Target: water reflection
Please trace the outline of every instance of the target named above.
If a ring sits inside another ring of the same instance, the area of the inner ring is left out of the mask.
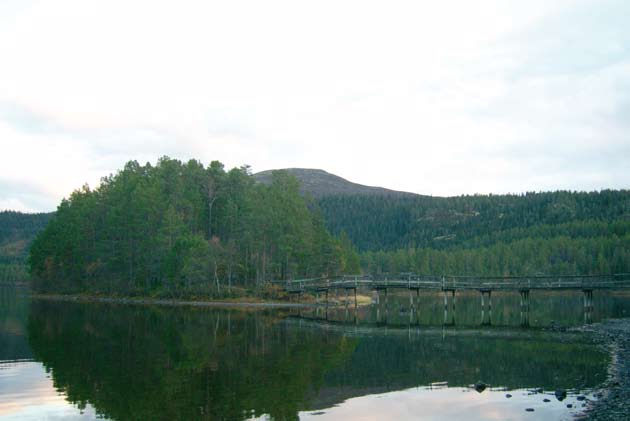
[[[441,382],[460,391],[481,379],[494,388],[515,389],[541,387],[546,390],[595,387],[606,374],[606,357],[578,336],[566,336],[561,341],[551,333],[527,332],[517,335],[511,332],[455,331],[443,338],[440,329],[414,330],[326,324],[288,317],[286,312],[250,312],[193,308],[158,308],[95,304],[77,304],[37,301],[32,304],[29,325],[29,339],[35,356],[53,375],[55,386],[66,394],[69,401],[81,406],[91,403],[100,416],[115,419],[243,419],[261,417],[277,419],[295,419],[313,412],[336,413],[334,406],[355,397],[400,391]]]
[[[512,391],[512,397],[506,400],[505,391],[484,391],[482,395],[469,389],[420,387],[400,391],[384,393],[376,396],[371,395],[348,399],[343,404],[332,407],[324,411],[304,411],[299,414],[300,419],[307,420],[391,420],[433,420],[446,421],[506,419],[508,413],[511,420],[535,420],[566,419],[571,415],[579,412],[582,403],[573,397],[559,403],[551,394],[534,394],[527,390]],[[572,405],[571,409],[567,408],[567,404]],[[528,408],[534,411],[528,412]]]
[[[32,357],[27,337],[27,321],[30,308],[30,301],[27,290],[23,288],[8,287],[0,285],[0,361],[8,361],[28,359]]]
[[[0,417],[4,420],[54,419],[73,420],[91,420],[96,418],[96,413],[92,405],[86,405],[79,408],[69,405],[64,394],[57,392],[50,377],[43,368],[41,363],[21,360],[23,361],[6,361],[0,362]]]
[[[252,311],[182,307],[175,308],[29,300],[26,294],[0,290],[0,369],[0,419],[80,418],[141,419],[350,419],[369,415],[373,419],[455,418],[484,419],[488,417],[540,419],[565,418],[579,410],[581,403],[568,410],[566,404],[601,383],[606,375],[608,357],[578,334],[519,328],[519,295],[492,296],[492,327],[480,328],[480,294],[448,296],[447,314],[455,324],[443,325],[444,304],[442,295],[382,296],[379,305],[360,307],[348,306],[294,310]],[[532,296],[532,325],[568,325],[581,322],[582,297]],[[595,318],[624,313],[628,307],[627,298],[594,294]],[[559,402],[552,394],[557,389],[569,389],[567,401]],[[480,394],[469,387],[480,380],[489,386]],[[514,397],[505,398],[507,389]]]
[[[394,292],[365,292],[373,295],[373,305],[356,308],[352,306],[332,307],[298,310],[302,316],[328,320],[395,325],[407,325],[411,324],[430,326],[444,325],[449,326],[459,325],[464,326],[565,327],[573,326],[600,321],[606,318],[625,317],[630,314],[630,297],[624,294],[602,291],[593,292],[571,291],[548,292],[527,290],[511,292],[483,291],[479,292],[471,291],[464,292],[448,290],[440,293]]]

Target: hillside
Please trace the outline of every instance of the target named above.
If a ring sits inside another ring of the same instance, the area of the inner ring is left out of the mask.
[[[285,170],[298,180],[300,193],[314,196],[310,208],[320,215],[312,223],[321,223],[348,248],[353,246],[362,253],[362,267],[365,272],[391,272],[406,271],[461,274],[534,273],[598,273],[630,271],[630,190],[604,190],[597,192],[574,192],[566,191],[531,193],[515,195],[482,195],[447,197],[431,197],[356,184],[322,170],[294,169]],[[266,171],[241,179],[236,172],[224,173],[218,177],[228,196],[220,192],[213,210],[213,233],[221,242],[228,240],[244,227],[237,226],[264,217],[270,202],[249,186],[251,197],[234,208],[240,199],[230,196],[236,193],[235,188],[246,179],[258,182],[253,185],[268,187],[273,185],[272,179],[286,172]],[[0,280],[23,278],[26,273],[24,263],[29,244],[37,233],[43,229],[52,214],[29,215],[3,211],[0,215]],[[265,270],[276,270],[275,276],[286,276],[281,264],[264,262]],[[217,268],[224,279],[230,278],[231,263]],[[207,224],[204,204],[198,213],[200,228]],[[245,263],[239,263],[239,270],[252,271],[250,256]],[[279,202],[277,212],[288,204]],[[240,180],[237,184],[230,180],[230,175]],[[245,278],[259,277],[249,272]],[[165,201],[180,200],[179,195]],[[259,206],[252,208],[254,202],[259,202]],[[126,243],[117,237],[116,242]]]
[[[38,233],[45,228],[53,214],[47,213],[30,214],[11,211],[0,211],[0,282],[24,281],[27,277],[26,264],[26,259],[30,245]]]
[[[361,265],[364,271],[371,273],[391,273],[410,272],[434,274],[475,275],[587,274],[630,273],[630,190],[604,190],[599,192],[573,192],[563,191],[517,195],[481,195],[444,198],[418,197],[385,198],[376,196],[328,196],[318,199],[318,205],[330,231],[334,234],[345,234],[362,253]]]
[[[367,186],[351,182],[343,178],[320,169],[290,168],[284,170],[297,179],[300,183],[300,192],[303,194],[309,194],[316,198],[333,195],[353,195],[412,197],[419,196],[413,193],[392,190],[380,187]],[[256,173],[253,176],[256,181],[267,185],[271,183],[273,170],[269,170]]]
[[[323,197],[318,200],[319,207],[330,231],[335,235],[344,231],[359,250],[391,250],[410,247],[427,247],[439,249],[458,247],[477,247],[518,238],[541,235],[551,229],[558,235],[568,235],[572,232],[569,228],[557,229],[561,224],[578,223],[630,223],[630,190],[605,190],[600,192],[571,192],[565,191],[533,193],[518,195],[483,195],[448,197],[428,197],[424,196],[388,198],[356,195]],[[616,235],[624,235],[623,230]],[[584,236],[591,235],[586,230]]]

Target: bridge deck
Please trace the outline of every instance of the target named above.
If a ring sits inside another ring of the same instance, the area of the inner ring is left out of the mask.
[[[285,291],[291,293],[314,292],[321,292],[333,289],[344,289],[367,288],[379,290],[396,289],[447,291],[459,290],[498,291],[549,290],[603,290],[630,289],[630,274],[616,274],[607,276],[545,276],[523,277],[455,277],[419,276],[415,275],[390,279],[377,279],[372,277],[360,276],[333,278],[328,279],[322,278],[286,281],[274,281],[283,286]]]

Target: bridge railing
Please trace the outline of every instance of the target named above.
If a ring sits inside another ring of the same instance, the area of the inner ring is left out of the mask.
[[[445,277],[444,284],[445,288],[467,289],[493,289],[497,290],[504,289],[581,289],[604,288],[612,288],[616,286],[626,286],[630,287],[630,278],[623,276],[607,275],[603,276],[595,275],[589,275],[583,276],[575,275],[565,276],[531,276],[479,277]]]
[[[335,277],[323,277],[293,280],[272,281],[272,283],[283,285],[285,290],[299,292],[309,289],[326,288],[356,288],[364,286],[375,288],[397,288],[450,290],[455,289],[502,290],[557,289],[592,289],[615,288],[630,288],[630,274],[598,275],[527,276],[486,276],[482,277],[468,276],[444,276],[403,274],[399,276],[384,275],[347,275]]]

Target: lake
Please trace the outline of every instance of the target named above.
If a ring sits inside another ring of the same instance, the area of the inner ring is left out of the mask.
[[[179,420],[313,419],[318,420],[437,419],[442,420],[521,419],[526,420],[569,419],[582,409],[583,399],[597,399],[596,388],[606,377],[610,357],[586,336],[567,328],[585,323],[581,293],[532,293],[528,328],[523,327],[518,293],[493,294],[492,314],[482,316],[491,323],[482,327],[480,294],[457,294],[455,311],[444,312],[443,297],[438,294],[423,294],[410,307],[408,295],[390,294],[387,301],[354,309],[353,305],[327,308],[243,309],[66,302],[31,298],[27,289],[0,286],[0,420],[58,419]],[[587,318],[593,321],[630,315],[630,297],[595,291],[593,312]],[[553,394],[559,388],[567,391],[567,398]]]

